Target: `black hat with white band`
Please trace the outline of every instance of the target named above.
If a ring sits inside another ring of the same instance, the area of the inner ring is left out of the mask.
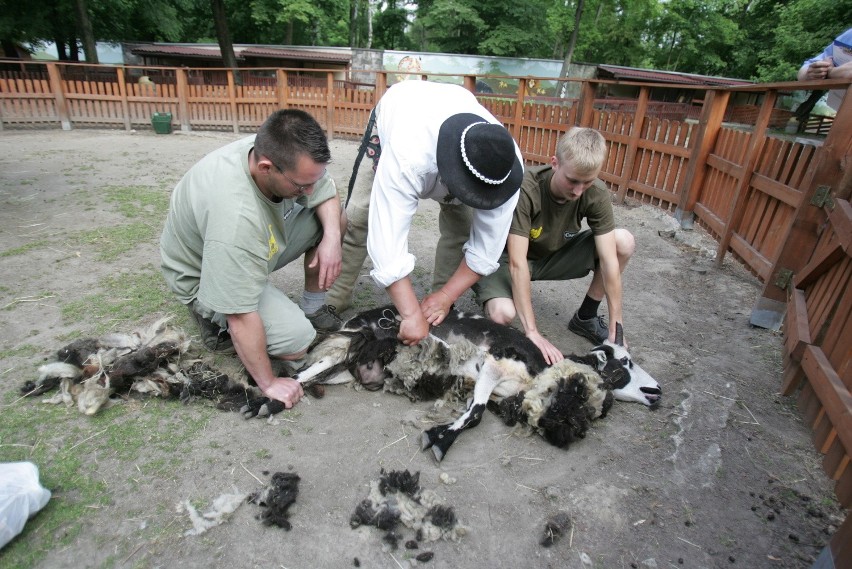
[[[471,113],[458,113],[446,119],[440,127],[437,148],[437,165],[442,181],[448,188],[451,194],[465,204],[477,209],[491,210],[505,203],[519,189],[523,175],[523,167],[516,154],[514,141],[509,133],[502,125],[491,123],[479,116]]]

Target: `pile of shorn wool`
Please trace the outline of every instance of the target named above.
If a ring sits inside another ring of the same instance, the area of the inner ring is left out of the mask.
[[[251,388],[232,383],[228,377],[201,361],[183,359],[190,345],[190,338],[183,330],[168,325],[170,316],[158,320],[151,325],[129,333],[112,333],[99,338],[85,338],[76,340],[58,350],[55,360],[38,368],[39,376],[36,381],[27,381],[20,389],[25,396],[41,395],[59,387],[58,393],[45,401],[52,403],[64,403],[69,406],[76,405],[81,413],[93,415],[113,402],[113,398],[136,393],[162,397],[178,397],[185,403],[197,397],[215,401],[220,408],[230,410],[238,409],[260,394]]]

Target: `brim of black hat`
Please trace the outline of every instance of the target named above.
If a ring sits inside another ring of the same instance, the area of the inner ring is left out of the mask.
[[[487,184],[474,176],[466,166],[461,155],[460,144],[462,132],[471,124],[486,121],[483,117],[470,113],[458,113],[446,119],[440,128],[436,156],[438,169],[442,181],[448,188],[451,194],[463,203],[476,209],[491,210],[503,205],[519,189],[523,176],[523,166],[516,155],[511,172],[506,180],[498,185]]]

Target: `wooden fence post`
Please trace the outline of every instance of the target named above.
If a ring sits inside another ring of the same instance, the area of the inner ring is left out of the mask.
[[[594,106],[594,102],[596,90],[596,85],[585,79],[582,83],[577,115],[576,116],[577,126],[586,127],[592,127],[592,121]]]
[[[527,78],[519,78],[518,84],[517,97],[513,114],[514,122],[512,126],[512,136],[516,142],[520,145],[525,93],[527,88]]]
[[[848,171],[852,162],[852,97],[847,96],[843,100],[823,145],[817,149],[809,170],[809,174],[802,182],[802,199],[794,220],[783,240],[784,244],[770,272],[761,295],[757,300],[751,314],[750,321],[752,325],[770,329],[779,329],[786,310],[788,287],[793,281],[794,275],[807,264],[820,232],[819,228],[826,218],[825,208],[831,208],[832,196],[848,200],[851,189]]]
[[[755,166],[766,141],[765,132],[770,120],[777,98],[777,90],[768,90],[765,96],[745,153],[739,179],[731,200],[724,231],[720,238],[717,250],[716,261],[716,266],[721,267],[726,252],[729,246],[733,234],[739,227],[743,219],[745,207],[745,202]]]
[[[328,140],[333,140],[334,136],[334,79],[333,72],[329,71],[327,74],[327,94],[326,101],[327,105],[326,112],[327,136]]]
[[[476,89],[476,76],[472,75],[463,75],[463,85],[466,89],[472,93],[475,93]]]
[[[693,225],[693,210],[699,198],[705,174],[707,157],[715,144],[724,116],[730,96],[730,92],[711,90],[706,96],[698,124],[691,135],[694,139],[686,174],[681,187],[679,203],[675,212],[675,217],[684,229],[691,229]]]
[[[55,98],[55,103],[58,116],[63,130],[72,130],[72,125],[70,119],[70,115],[67,103],[62,86],[62,81],[57,64],[53,63],[47,63],[47,68],[49,79]]]
[[[383,71],[378,71],[376,77],[375,103],[379,103],[378,102],[384,94],[387,89],[387,72]]]
[[[185,132],[191,131],[191,126],[189,110],[189,92],[187,70],[179,67],[176,71],[178,106],[178,111],[180,116],[181,130]]]
[[[278,69],[276,73],[277,81],[277,91],[279,108],[284,109],[288,108],[289,90],[287,70]]]
[[[118,83],[119,93],[121,100],[121,106],[123,115],[125,130],[128,131],[132,129],[131,125],[125,75],[123,67],[116,67],[116,78]]]
[[[640,90],[628,143],[627,151],[621,177],[618,183],[618,187],[616,197],[616,203],[623,204],[625,199],[629,183],[632,178],[633,165],[638,151],[640,137],[647,110],[650,90],[647,86],[642,86]]]
[[[228,83],[228,88],[229,104],[232,118],[233,132],[238,135],[239,131],[239,120],[236,101],[236,88],[233,69],[229,69],[226,71]]]
[[[388,77],[387,72],[383,71],[376,71],[376,89],[373,93],[373,104],[374,108],[378,104],[388,87]],[[366,123],[363,124],[366,126]]]

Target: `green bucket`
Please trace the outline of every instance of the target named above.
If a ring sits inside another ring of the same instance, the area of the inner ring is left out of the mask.
[[[151,122],[155,132],[158,134],[168,134],[172,133],[172,113],[162,113],[156,112],[152,114]]]

